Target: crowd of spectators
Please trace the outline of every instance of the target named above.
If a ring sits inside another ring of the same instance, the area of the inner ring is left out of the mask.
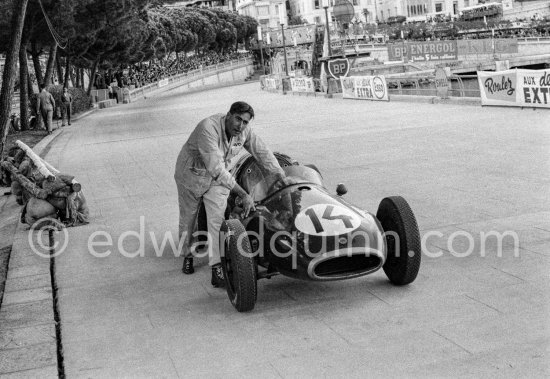
[[[385,26],[379,27],[375,31],[371,30],[357,37],[369,43],[384,43],[389,41],[402,40],[422,41],[439,40],[493,38],[520,38],[543,37],[550,37],[550,20],[530,20],[514,22],[506,21],[491,21],[486,23],[483,21],[475,21],[465,22],[460,20],[435,23],[421,22],[407,23],[400,25]],[[384,36],[383,41],[378,40],[379,36]]]
[[[111,91],[113,86],[122,87],[138,88],[175,75],[187,73],[191,71],[234,60],[250,57],[250,53],[233,51],[222,54],[213,51],[209,51],[200,55],[193,55],[178,59],[176,58],[170,62],[165,64],[157,61],[156,63],[143,63],[134,65],[124,69],[116,70],[108,70],[104,72],[97,72],[94,81],[94,87],[97,89],[108,89]]]

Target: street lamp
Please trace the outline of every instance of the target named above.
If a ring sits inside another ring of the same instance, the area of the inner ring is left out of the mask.
[[[262,29],[260,25],[258,25],[257,29],[259,48],[260,46],[260,54],[262,70],[264,70],[264,75],[265,73],[264,61],[263,52],[263,40]]]
[[[328,55],[329,57],[332,56],[331,46],[330,35],[329,23],[328,18],[328,14],[329,0],[322,0],[322,5],[325,11],[326,23],[326,29],[328,44]]]
[[[284,9],[282,12],[282,7],[280,7],[279,18],[281,26],[282,37],[284,54],[285,66],[285,71],[287,78],[289,75],[288,70],[288,66],[286,50],[286,44],[284,30],[285,17],[284,16]]]

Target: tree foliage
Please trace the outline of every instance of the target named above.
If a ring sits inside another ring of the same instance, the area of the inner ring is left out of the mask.
[[[238,43],[246,42],[256,33],[257,21],[251,17],[212,8],[169,8],[161,5],[170,1],[148,0],[41,0],[52,27],[61,40],[55,41],[41,9],[38,1],[29,1],[23,34],[23,41],[34,48],[34,53],[39,56],[48,52],[54,43],[62,42],[57,54],[64,58],[69,57],[72,64],[77,67],[90,68],[98,57],[102,68],[132,64],[153,59],[163,59],[173,53],[201,52],[207,50],[214,50],[219,52],[236,47]],[[9,40],[9,23],[14,0],[2,0],[0,7],[0,53],[5,52],[7,47],[5,41]]]

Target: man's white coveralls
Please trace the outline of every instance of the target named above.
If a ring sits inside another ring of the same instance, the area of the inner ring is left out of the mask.
[[[274,173],[279,173],[284,177],[284,172],[273,154],[249,126],[244,127],[240,134],[228,140],[225,130],[226,114],[216,114],[201,121],[192,133],[182,149],[178,157],[174,176],[178,189],[179,211],[179,231],[180,239],[185,238],[182,248],[184,256],[191,256],[191,239],[201,198],[204,203],[207,215],[207,224],[209,235],[209,266],[220,263],[219,233],[223,220],[229,193],[237,181],[227,169],[233,158],[240,153],[243,147],[254,156],[266,171]]]

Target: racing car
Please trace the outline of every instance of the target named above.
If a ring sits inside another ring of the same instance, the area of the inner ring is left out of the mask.
[[[253,198],[256,210],[242,218],[242,204],[236,195],[229,195],[224,222],[220,231],[221,261],[225,277],[227,293],[232,305],[240,312],[252,311],[257,301],[257,280],[280,274],[297,279],[313,281],[329,281],[355,278],[377,272],[381,267],[393,285],[406,285],[414,281],[419,271],[421,260],[421,247],[418,227],[414,214],[405,199],[399,196],[386,197],[380,202],[376,216],[347,202],[343,197],[348,191],[343,184],[339,184],[334,195],[324,187],[321,172],[313,165],[302,165],[284,154],[274,153],[287,177],[286,184],[282,185],[278,177],[264,172],[252,155],[243,155],[232,170],[237,181]],[[206,230],[206,214],[202,208],[198,217],[198,228]]]

